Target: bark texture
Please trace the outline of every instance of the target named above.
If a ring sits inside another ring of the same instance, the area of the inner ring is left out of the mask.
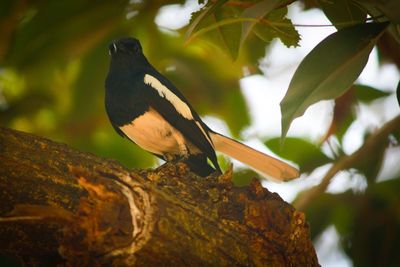
[[[16,256],[30,266],[139,266],[319,266],[309,235],[309,229],[303,213],[297,211],[277,195],[262,187],[256,179],[248,187],[233,187],[230,171],[221,176],[199,177],[189,172],[184,164],[166,164],[154,170],[127,170],[116,162],[78,151],[67,146],[25,133],[0,128],[0,252]]]

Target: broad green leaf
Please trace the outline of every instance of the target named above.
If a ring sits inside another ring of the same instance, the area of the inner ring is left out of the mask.
[[[220,0],[213,2],[209,2],[210,4],[199,11],[194,13],[192,13],[191,22],[189,27],[185,35],[186,42],[189,38],[190,38],[193,32],[198,25],[208,16],[212,14],[215,10],[223,5],[228,0]]]
[[[340,96],[347,90],[357,78],[366,64],[370,53],[373,47],[389,23],[367,23],[342,29],[330,35],[317,45],[303,60],[297,69],[291,81],[287,92],[284,98],[280,103],[282,115],[282,141],[285,137],[291,123],[294,119],[304,114],[305,110],[311,105],[322,100],[333,99]]]
[[[318,167],[328,163],[333,161],[325,155],[317,146],[309,142],[299,138],[287,138],[283,148],[280,144],[280,138],[273,138],[265,142],[265,145],[275,153],[280,156],[296,163],[300,166],[300,171],[308,173]]]
[[[364,8],[368,12],[369,16],[373,17],[375,22],[384,22],[388,21],[388,17],[387,16],[390,16],[386,14],[386,16],[383,12],[376,4],[378,4],[378,1],[371,1],[357,0],[356,2]],[[400,15],[397,19],[389,18],[392,22],[389,26],[387,30],[388,34],[389,32],[393,38],[400,44],[400,27],[396,23],[395,21],[400,18]],[[384,2],[392,3],[397,2],[397,5],[399,5],[400,1],[396,0],[393,1],[389,0],[390,1],[386,1],[382,2],[382,6],[386,4]],[[391,11],[396,13],[396,10]],[[398,7],[397,12],[400,10]]]
[[[384,19],[389,19],[392,23],[389,27],[388,32],[394,37],[396,41],[400,44],[400,1],[398,0],[387,0],[383,1],[372,1],[372,3],[378,11],[384,14],[385,15]]]
[[[281,1],[278,0],[263,0],[248,8],[244,10],[241,16],[241,17],[245,18],[249,18],[260,19],[262,18],[275,8],[278,3]],[[242,30],[240,42],[240,48],[243,46],[244,42],[250,33],[253,27],[257,22],[258,21],[246,21],[242,23]]]
[[[261,22],[259,18],[249,17],[242,17],[242,8],[237,6],[225,5],[223,7],[215,8],[212,13],[203,17],[197,26],[198,30],[186,36],[186,43],[189,43],[193,40],[201,36],[203,40],[207,40],[210,44],[219,47],[221,51],[227,53],[231,58],[237,62],[242,60],[242,65],[253,65],[259,58],[265,54],[265,40],[262,40],[262,36],[254,39],[250,34],[246,40],[252,44],[250,46],[245,43],[240,44],[242,33],[242,29],[239,25],[247,22],[256,24]],[[274,35],[271,39],[275,37],[279,37],[288,45],[296,45],[298,41],[298,35],[290,21],[282,18],[286,15],[286,8],[282,8],[275,12],[271,12],[266,19],[264,19],[263,24],[266,28],[270,28]],[[201,15],[200,12],[192,17],[194,22]],[[252,55],[250,59],[248,57],[250,55],[256,54],[260,56],[254,58]],[[244,56],[239,57],[239,47],[241,52]],[[253,53],[255,44],[257,52]],[[267,19],[270,21],[267,24]],[[254,71],[249,72],[254,73]]]
[[[280,39],[282,43],[288,47],[294,46],[294,47],[298,46],[300,39],[300,35],[294,27],[291,21],[285,17],[287,11],[286,7],[271,11],[265,18],[265,19],[262,23],[258,23],[253,27],[253,31],[259,38],[265,42],[269,43],[272,39],[276,38]]]
[[[240,55],[246,55],[247,59],[248,62],[246,66],[249,72],[249,76],[251,74],[262,74],[262,73],[259,68],[260,66],[258,63],[260,59],[260,58],[264,57],[266,53],[267,47],[269,44],[262,41],[254,34],[248,37],[244,45],[241,49],[240,53],[242,54]]]
[[[394,24],[390,24],[387,31],[389,32],[387,33],[391,33],[390,34],[395,40],[399,45],[400,43],[400,29],[399,25]]]
[[[390,19],[391,22],[398,25],[400,24],[400,1],[396,0],[387,0],[383,1],[373,1],[373,3],[386,17]]]
[[[358,23],[364,22],[367,16],[367,12],[358,5],[352,0],[337,0],[333,1],[329,0],[318,0],[319,5],[321,6],[323,11],[329,20],[334,24],[337,29],[340,29]]]
[[[365,85],[357,84],[353,86],[355,94],[357,100],[361,102],[368,103],[379,98],[388,96],[390,93],[382,91],[372,87]]]
[[[236,59],[238,55],[240,38],[241,31],[237,24],[232,24],[222,27],[218,27],[218,31],[222,39],[225,46],[225,50],[229,52],[230,57],[234,60]],[[235,7],[226,7],[222,9],[217,9],[214,13],[217,21],[223,20],[227,18],[236,18],[239,13],[239,9]]]
[[[258,20],[250,18],[237,18],[239,17],[232,18],[228,18],[218,21],[215,18],[215,16],[209,16],[205,18],[204,18],[202,22],[203,27],[191,35],[186,40],[186,44],[191,42],[193,40],[200,36],[203,36],[207,34],[218,34],[218,37],[222,37],[219,33],[220,28],[229,26],[233,24],[237,24],[243,22],[249,21],[253,22]]]

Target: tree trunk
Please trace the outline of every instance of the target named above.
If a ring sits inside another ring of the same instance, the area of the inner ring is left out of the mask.
[[[297,211],[277,195],[262,187],[256,178],[248,187],[234,187],[231,182],[231,173],[203,178],[190,173],[183,163],[164,165],[155,170],[127,170],[116,162],[74,150],[63,144],[56,143],[42,138],[8,129],[0,128],[0,253],[16,256],[29,266],[53,266],[58,264],[69,266],[319,266],[309,235],[309,229],[303,213]]]

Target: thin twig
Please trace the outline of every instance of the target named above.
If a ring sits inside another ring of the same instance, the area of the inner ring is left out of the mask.
[[[219,28],[224,26],[233,24],[237,23],[248,22],[258,23],[267,25],[270,27],[274,26],[285,27],[324,27],[347,26],[352,26],[358,24],[362,24],[364,23],[352,22],[348,22],[336,23],[336,25],[330,24],[301,24],[281,22],[272,21],[265,19],[261,18],[253,18],[240,17],[236,18],[230,18],[218,21],[213,24],[203,28],[193,33],[189,36],[185,42],[185,46],[189,44],[193,40],[199,36],[208,32]],[[380,17],[373,17],[367,18],[364,22],[370,21]],[[278,28],[274,27],[275,31]]]

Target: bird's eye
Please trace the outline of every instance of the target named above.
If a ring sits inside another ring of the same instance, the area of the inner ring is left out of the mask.
[[[115,43],[114,42],[110,44],[109,47],[109,54],[111,55],[116,52],[117,52],[117,47]]]

